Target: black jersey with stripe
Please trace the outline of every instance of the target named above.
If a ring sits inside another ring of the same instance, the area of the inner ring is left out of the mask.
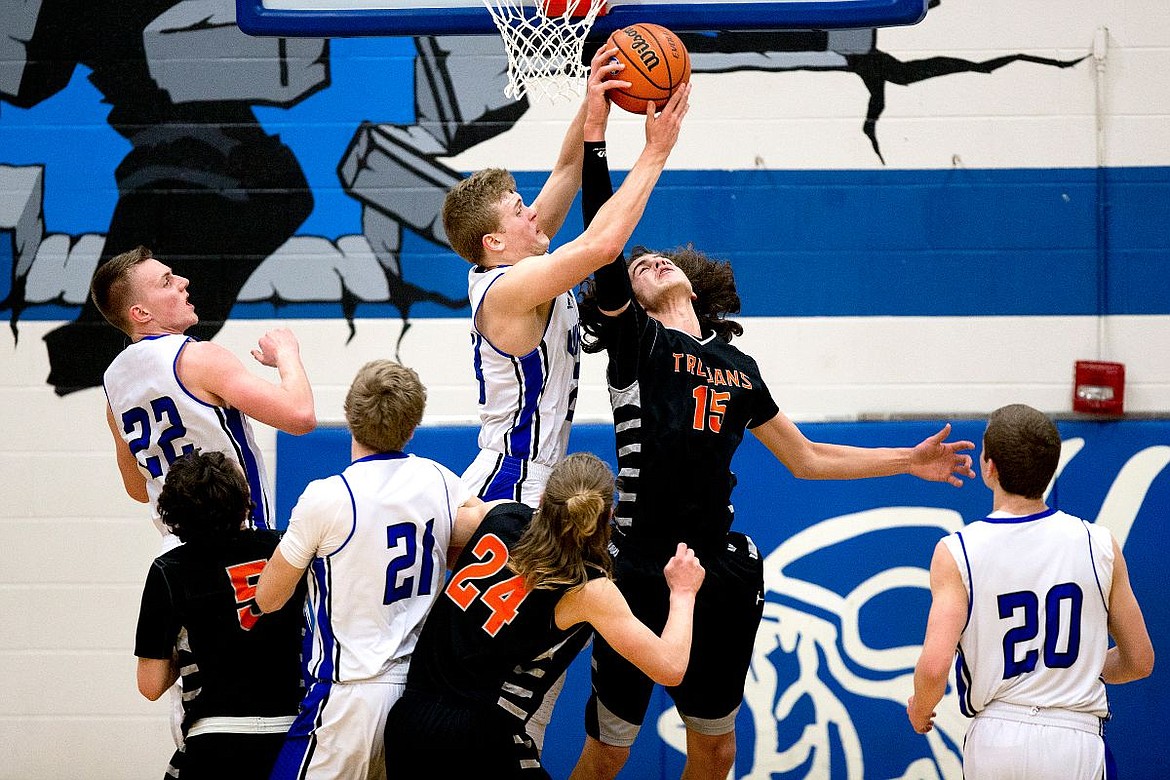
[[[473,708],[500,709],[526,723],[553,685],[592,636],[592,628],[584,622],[563,630],[555,625],[555,608],[567,588],[539,589],[525,593],[518,578],[507,566],[508,551],[519,539],[534,514],[529,506],[510,502],[491,509],[463,549],[444,592],[438,598],[428,616],[412,656],[407,687],[412,691]]]
[[[283,608],[262,616],[253,600],[261,570],[276,548],[281,535],[271,531],[245,530],[234,536],[209,540],[193,540],[162,555],[152,563],[144,588],[136,635],[135,655],[141,658],[168,659],[176,652],[183,685],[184,732],[198,719],[206,717],[271,717],[295,715],[304,693],[300,665],[304,583]]]
[[[621,315],[605,319],[602,335],[609,357],[608,378],[617,447],[619,500],[614,516],[621,550],[640,551],[664,563],[681,540],[701,554],[718,549],[733,521],[732,492],[736,481],[730,464],[746,430],[771,420],[779,411],[766,386],[754,359],[712,334],[701,339],[659,323],[632,299]]]

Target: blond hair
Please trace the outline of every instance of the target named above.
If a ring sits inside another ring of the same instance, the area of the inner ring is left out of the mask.
[[[127,334],[132,336],[132,326],[128,316],[129,307],[133,304],[134,291],[131,278],[134,268],[153,257],[151,250],[143,246],[139,246],[134,249],[117,255],[106,262],[98,266],[91,281],[90,294],[95,305],[107,321]]]
[[[610,511],[613,503],[614,477],[608,466],[593,454],[575,452],[553,469],[538,508],[529,525],[509,555],[511,569],[523,578],[528,590],[566,586],[573,587],[587,583],[589,566],[600,569],[608,575],[613,567],[608,551]]]
[[[422,418],[426,402],[426,390],[414,370],[390,360],[378,359],[366,363],[357,373],[344,401],[344,411],[351,434],[355,440],[364,446],[377,452],[401,451],[409,440]]]
[[[489,168],[477,172],[451,189],[445,198],[442,210],[442,219],[448,242],[454,251],[473,264],[481,265],[483,260],[483,237],[497,230],[500,224],[499,203],[503,196],[516,190],[516,183],[513,176],[505,169]]]

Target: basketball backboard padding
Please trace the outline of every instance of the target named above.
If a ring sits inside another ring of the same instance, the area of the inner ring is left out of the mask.
[[[246,34],[291,37],[332,37],[396,35],[489,35],[498,33],[490,15],[479,0],[237,0],[237,24]],[[609,13],[595,20],[594,33],[604,34],[634,22],[654,22],[675,31],[780,29],[832,29],[910,25],[922,20],[929,0],[751,0],[732,2],[712,2],[708,0],[609,0]]]

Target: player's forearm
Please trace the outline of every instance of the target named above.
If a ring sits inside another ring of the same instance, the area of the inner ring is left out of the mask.
[[[909,472],[910,451],[904,448],[865,448],[815,442],[811,442],[807,456],[791,467],[795,476],[805,479],[855,479],[890,476]]]
[[[301,435],[313,431],[317,424],[313,391],[306,372],[300,357],[296,355],[294,359],[283,359],[278,364],[281,389],[284,393],[285,421],[279,428],[284,431],[296,435]]]
[[[586,234],[616,245],[617,250],[605,258],[605,262],[611,260],[624,246],[634,231],[644,212],[651,194],[663,171],[668,155],[646,148],[616,192],[598,211]]]
[[[541,229],[550,237],[556,234],[564,222],[580,184],[582,171],[585,109],[583,104],[566,132],[558,158],[546,183],[533,205],[537,212]]]
[[[923,718],[929,717],[944,696],[949,668],[949,660],[945,663],[929,658],[925,653],[919,660],[914,673],[914,703],[915,713]]]
[[[658,673],[649,675],[658,683],[669,686],[679,685],[684,677],[689,660],[693,629],[693,614],[695,599],[695,593],[679,593],[671,592],[670,605],[667,622],[660,636],[663,644]]]
[[[606,142],[603,140],[594,142],[586,141],[584,145],[584,158],[582,172],[582,206],[583,226],[586,230],[590,226],[598,212],[613,195],[612,181],[608,167]]]
[[[1131,655],[1123,652],[1119,646],[1114,646],[1107,651],[1105,663],[1102,672],[1102,679],[1108,684],[1121,684],[1148,677],[1152,672],[1154,659],[1152,651],[1146,656],[1135,658]]]

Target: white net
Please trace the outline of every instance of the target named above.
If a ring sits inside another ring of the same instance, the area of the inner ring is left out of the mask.
[[[509,83],[505,90],[505,96],[518,100],[526,94],[536,101],[555,102],[581,95],[588,68],[582,61],[584,42],[605,0],[569,0],[563,12],[549,12],[543,0],[536,0],[536,6],[525,5],[525,0],[482,0],[491,14],[504,41],[507,54]]]

